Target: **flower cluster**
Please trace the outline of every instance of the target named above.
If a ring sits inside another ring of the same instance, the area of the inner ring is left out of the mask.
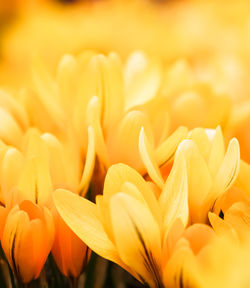
[[[125,60],[117,53],[100,53],[95,50],[84,50],[80,53],[64,53],[52,74],[39,56],[32,57],[30,77],[16,94],[12,89],[8,78],[8,89],[0,88],[0,280],[4,287],[38,287],[67,287],[67,281],[71,287],[88,287],[89,281],[111,271],[103,272],[107,262],[98,262],[102,267],[100,274],[92,272],[87,263],[104,258],[117,264],[116,269],[120,274],[119,284],[96,284],[92,287],[124,287],[131,274],[136,287],[168,288],[189,287],[209,288],[213,287],[242,288],[250,286],[249,266],[250,240],[250,106],[246,88],[228,82],[228,70],[213,69],[209,66],[223,65],[227,62],[222,56],[207,62],[205,55],[195,63],[184,56],[167,63],[161,55],[135,50]],[[189,11],[190,15],[195,15],[195,11]]]

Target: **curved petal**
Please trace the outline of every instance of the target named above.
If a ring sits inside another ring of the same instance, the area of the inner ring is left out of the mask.
[[[189,201],[189,205],[190,211],[191,222],[200,222],[206,221],[202,218],[206,218],[207,212],[205,211],[201,211],[200,207],[202,206],[205,198],[209,192],[212,184],[212,180],[206,163],[198,149],[197,145],[191,140],[183,140],[179,145],[178,149],[183,155],[186,161],[187,169]],[[205,212],[205,216],[201,213]]]
[[[215,179],[214,178],[213,185],[211,189],[211,190],[207,196],[205,201],[208,203],[210,202],[212,206],[215,199],[219,197],[232,186],[237,177],[239,171],[240,165],[240,151],[239,144],[236,138],[235,138],[230,141],[230,142],[228,146],[227,151],[223,160],[220,167]]]
[[[158,165],[162,166],[163,165],[168,163],[173,157],[179,144],[187,135],[188,131],[186,127],[178,127],[162,144],[155,149],[155,156],[157,160]]]
[[[122,193],[118,193],[111,198],[111,203],[110,207],[112,224],[117,248],[120,256],[124,263],[132,269],[137,274],[139,278],[144,284],[147,284],[151,287],[161,287],[156,285],[161,283],[161,271],[160,267],[161,247],[161,239],[159,226],[150,212],[147,207],[137,200],[130,196]]]
[[[95,163],[95,136],[93,128],[91,126],[89,127],[88,128],[88,149],[87,151],[85,164],[81,180],[80,184],[79,189],[81,192],[81,196],[85,194],[88,188],[91,178],[94,169]]]
[[[89,102],[86,113],[88,125],[92,127],[93,127],[95,134],[96,148],[96,152],[98,156],[107,168],[109,166],[109,162],[107,149],[106,144],[104,138],[103,131],[101,125],[101,106],[100,99],[94,95]]]
[[[145,127],[142,127],[140,132],[139,139],[139,150],[141,157],[141,158],[148,173],[152,180],[161,188],[163,188],[164,182],[163,177],[162,179],[161,173],[156,161],[153,149],[150,144],[145,133],[144,128]]]
[[[165,233],[167,233],[171,227],[174,222],[179,218],[182,222],[185,227],[188,222],[189,217],[188,196],[188,183],[185,159],[180,151],[177,151],[173,167],[167,180],[165,184],[159,200],[164,217],[164,223]]]

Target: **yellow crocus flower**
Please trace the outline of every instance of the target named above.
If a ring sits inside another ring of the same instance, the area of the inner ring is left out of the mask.
[[[98,179],[93,179],[96,184],[100,181],[100,190],[106,171],[110,165],[121,162],[129,165],[136,169],[142,174],[146,172],[139,153],[138,145],[139,133],[143,126],[154,151],[157,164],[161,165],[172,159],[178,144],[187,135],[187,129],[183,127],[178,128],[168,140],[169,132],[168,126],[169,120],[166,104],[166,99],[157,96],[161,84],[162,68],[158,60],[149,58],[143,53],[138,51],[133,53],[125,65],[124,70],[119,58],[115,53],[111,53],[107,56],[97,54],[92,51],[86,51],[77,56],[66,55],[62,58],[58,66],[56,80],[51,76],[40,61],[36,59],[33,67],[34,93],[24,93],[24,101],[31,119],[31,123],[37,126],[43,131],[50,131],[66,142],[73,138],[73,143],[79,143],[80,151],[85,156],[87,144],[87,126],[93,127],[95,137],[97,158],[96,167],[98,174]],[[150,82],[151,90],[145,88]],[[97,184],[95,190],[98,190]],[[157,118],[155,116],[157,110]]]
[[[186,162],[189,188],[189,201],[191,220],[192,223],[201,222],[206,222],[208,212],[213,209],[218,199],[232,186],[238,175],[240,164],[240,155],[238,142],[235,138],[231,140],[226,151],[225,151],[223,135],[219,126],[217,129],[210,129],[196,128],[190,131],[186,139],[179,144],[177,151],[180,150],[183,154]],[[156,156],[153,152],[152,148],[143,129],[142,129],[140,134],[139,149],[144,164],[151,179],[161,188],[164,182],[161,171],[157,164]]]
[[[207,213],[212,210],[217,200],[232,186],[238,175],[240,164],[240,158],[239,143],[234,137],[230,142],[225,152],[224,141],[220,126],[216,130],[207,130],[199,128],[192,130],[189,134],[188,139],[183,141],[178,148],[182,150],[187,164],[187,170],[189,182],[189,201],[191,218],[191,222],[207,222]]]
[[[187,180],[185,162],[181,153],[177,153],[171,174],[164,185],[163,190],[159,199],[155,195],[151,185],[143,179],[141,175],[135,170],[124,164],[116,164],[110,167],[105,178],[103,196],[97,196],[95,204],[66,190],[59,189],[54,192],[54,201],[59,213],[70,228],[94,251],[103,257],[116,263],[125,269],[141,282],[152,287],[163,287],[163,280],[162,276],[163,270],[163,245],[168,237],[170,229],[175,222],[179,220],[184,228],[187,224],[189,215],[188,210]]]

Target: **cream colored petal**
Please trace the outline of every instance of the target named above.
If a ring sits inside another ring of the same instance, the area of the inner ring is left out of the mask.
[[[160,222],[161,216],[158,204],[154,193],[148,184],[138,172],[130,167],[124,164],[120,163],[121,164],[116,164],[110,167],[107,173],[105,180],[103,193],[105,201],[109,202],[112,196],[122,191],[124,183],[130,183],[134,185],[142,195],[155,218]]]
[[[83,195],[85,194],[87,190],[94,170],[95,160],[95,136],[93,128],[90,125],[88,128],[88,149],[87,151],[85,164],[81,180],[79,188],[80,194]]]
[[[165,233],[169,233],[168,232],[172,225],[177,219],[181,220],[184,226],[186,226],[188,222],[189,217],[188,196],[188,181],[187,176],[186,165],[184,157],[180,151],[178,151],[175,158],[173,167],[161,193],[159,200],[164,217],[164,225]]]
[[[155,155],[157,160],[158,165],[161,165],[166,164],[172,159],[177,148],[179,144],[187,135],[188,130],[187,129],[186,127],[179,127],[159,146],[157,147],[155,151]]]
[[[102,216],[96,205],[88,200],[81,197],[66,190],[61,189],[57,189],[53,195],[54,202],[57,209],[59,213],[68,226],[73,230],[80,239],[96,253],[101,256],[118,264],[118,265],[122,265],[120,259],[118,255],[115,247],[108,237],[100,220]]]
[[[160,287],[161,281],[161,269],[160,265],[161,249],[161,245],[160,230],[158,224],[147,207],[137,200],[130,196],[122,193],[119,193],[111,198],[111,205],[110,207],[112,224],[117,248],[120,256],[124,263],[132,269],[138,275],[140,280],[145,284],[147,283],[150,287]]]
[[[163,188],[164,182],[163,178],[162,178],[160,170],[156,161],[153,149],[146,135],[143,127],[142,127],[140,132],[139,139],[139,149],[141,157],[141,158],[148,173],[152,180],[161,188]]]

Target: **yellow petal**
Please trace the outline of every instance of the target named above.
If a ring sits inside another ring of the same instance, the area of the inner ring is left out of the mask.
[[[126,98],[125,109],[127,110],[135,106],[143,104],[148,101],[155,97],[160,87],[161,80],[162,76],[161,72],[161,67],[159,62],[150,60],[143,52],[137,51],[132,53],[127,61],[124,72],[125,85],[126,91]]]
[[[161,217],[158,204],[154,193],[150,187],[140,174],[135,170],[128,166],[124,164],[120,163],[121,164],[116,164],[110,167],[107,173],[105,180],[103,194],[106,202],[109,202],[112,196],[120,192],[124,189],[123,184],[128,182],[134,185],[142,195],[146,202],[154,217],[160,221]]]
[[[235,240],[238,240],[238,237],[235,231],[231,225],[232,224],[228,223],[215,214],[216,213],[209,212],[208,215],[209,220],[213,228],[216,233],[217,234],[221,236],[226,236],[231,238]]]
[[[234,229],[238,234],[241,240],[244,241],[245,239],[249,240],[250,238],[250,230],[249,232],[250,224],[250,209],[249,204],[247,204],[243,202],[240,202],[233,204],[226,212],[224,216],[225,221],[229,223]]]
[[[210,141],[205,129],[201,128],[194,128],[194,129],[190,131],[188,135],[188,139],[190,139],[193,141],[194,141],[203,157],[207,162],[210,153],[211,145],[211,141]]]
[[[222,132],[220,126],[218,126],[215,131],[215,134],[211,142],[211,148],[209,157],[208,162],[209,171],[210,171],[212,177],[215,177],[223,160],[225,153],[224,140]]]
[[[183,222],[184,227],[187,225],[189,217],[188,198],[188,181],[187,176],[186,165],[184,157],[179,150],[176,155],[173,167],[167,180],[165,184],[159,200],[164,217],[164,223],[165,233],[167,233],[171,227],[174,222],[179,218]]]
[[[155,155],[157,160],[158,165],[161,165],[159,166],[166,164],[172,159],[177,148],[179,144],[186,136],[188,131],[186,127],[179,127],[159,146],[157,147],[155,151]]]
[[[96,152],[98,156],[104,164],[108,167],[108,162],[109,164],[107,149],[106,144],[104,138],[103,131],[101,125],[101,105],[100,100],[98,97],[94,96],[95,97],[92,97],[88,105],[87,112],[86,111],[88,125],[93,127],[95,134],[96,148]]]
[[[169,288],[192,287],[204,287],[200,285],[200,275],[197,264],[196,260],[188,244],[188,241],[182,238],[177,244],[174,252],[172,256],[165,266],[164,271],[163,277],[164,281],[164,287]]]
[[[205,198],[210,190],[212,183],[211,177],[206,163],[198,149],[197,145],[191,140],[183,140],[180,144],[178,148],[179,151],[182,152],[185,158],[187,167],[189,202],[191,222],[195,222],[206,221],[202,218],[206,217],[206,211],[202,211],[200,208]]]
[[[8,110],[14,117],[17,123],[19,123],[20,127],[24,130],[28,127],[29,123],[27,112],[26,112],[24,107],[18,102],[17,103],[16,99],[6,92],[2,90],[0,90],[0,106]]]
[[[68,226],[69,226],[80,239],[96,253],[101,256],[120,265],[122,265],[114,245],[108,237],[101,222],[101,215],[98,209],[95,204],[81,197],[66,190],[61,189],[57,189],[53,195],[54,202],[57,209],[59,213]]]
[[[107,145],[111,161],[112,164],[119,163],[124,163],[134,168],[140,172],[145,174],[145,169],[141,160],[138,147],[139,135],[141,128],[144,127],[145,131],[149,138],[153,140],[153,136],[151,126],[148,118],[146,114],[140,111],[131,111],[124,115],[122,119],[117,125],[115,129],[110,132],[107,136]]]
[[[75,57],[69,54],[65,54],[62,58],[58,66],[57,75],[57,80],[58,90],[60,97],[60,102],[65,111],[72,113],[72,111],[71,111],[73,107],[72,103],[75,99],[74,98],[76,93],[75,89],[76,89],[75,85],[77,69],[77,63]]]
[[[46,70],[41,61],[38,57],[36,57],[33,62],[33,72],[32,70],[33,81],[36,89],[37,95],[43,106],[47,111],[49,115],[53,115],[53,120],[56,124],[57,126],[62,128],[63,123],[65,123],[65,119],[63,111],[61,106],[60,105],[56,84],[52,79],[52,78]]]
[[[48,148],[49,156],[50,173],[53,185],[54,188],[62,187],[65,183],[69,183],[69,176],[66,170],[66,166],[67,164],[65,162],[66,156],[64,151],[63,146],[59,140],[53,135],[49,133],[44,133],[46,134],[41,135],[41,138]]]
[[[139,149],[141,157],[141,158],[148,173],[152,180],[161,188],[163,187],[164,183],[164,181],[161,175],[161,173],[156,161],[153,149],[146,135],[143,127],[142,127],[140,132],[139,139]]]
[[[161,245],[160,230],[158,224],[146,206],[137,200],[130,196],[122,193],[119,193],[112,197],[110,209],[111,209],[111,218],[116,245],[120,256],[124,263],[132,269],[137,274],[139,279],[145,284],[147,284],[151,287],[159,287],[161,283],[161,272],[160,265]]]
[[[124,97],[123,93],[124,89],[123,81],[122,68],[121,61],[115,53],[110,53],[108,58],[104,58],[103,65],[103,94],[104,92],[103,99],[103,103],[104,107],[103,114],[103,123],[104,131],[106,131],[114,126],[116,122],[120,119],[123,112],[124,101]]]
[[[87,151],[85,164],[81,180],[79,188],[80,192],[81,190],[81,195],[84,195],[86,192],[88,188],[91,178],[94,169],[95,161],[95,137],[93,128],[91,127],[92,126],[88,127],[88,149]]]
[[[17,185],[24,163],[24,158],[22,154],[16,149],[14,148],[10,148],[6,153],[3,159],[1,170],[1,174],[2,179],[1,183],[1,187],[5,203],[11,205],[12,194],[11,190]]]
[[[213,202],[226,191],[232,186],[237,177],[239,171],[240,165],[240,155],[239,144],[236,138],[235,138],[230,141],[230,142],[228,146],[227,151],[214,181],[211,190],[207,196],[205,201],[208,203],[210,201],[213,206]]]
[[[18,182],[19,200],[24,200],[28,199],[34,203],[37,203],[43,205],[50,205],[52,193],[52,186],[48,163],[38,156],[37,158],[32,158],[27,160],[20,174],[20,177]]]
[[[11,144],[15,146],[19,147],[20,143],[20,139],[22,139],[23,132],[18,124],[10,113],[6,110],[0,107],[0,120],[1,118],[0,133],[1,138],[7,144]]]
[[[241,189],[250,197],[250,187],[249,183],[250,179],[250,165],[242,160],[240,162],[240,168],[238,176],[235,182],[235,185]]]

